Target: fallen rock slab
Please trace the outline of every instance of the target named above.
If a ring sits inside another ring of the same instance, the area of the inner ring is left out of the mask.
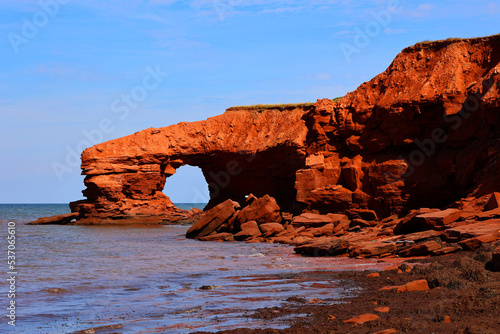
[[[488,243],[493,242],[499,239],[500,237],[500,233],[497,233],[493,234],[487,234],[480,236],[463,240],[457,243],[465,250],[469,250],[472,251],[477,249],[484,243]]]
[[[299,227],[304,226],[308,228],[311,227],[322,227],[329,224],[334,224],[334,226],[338,224],[342,221],[349,221],[348,216],[341,214],[331,214],[323,215],[311,213],[304,213],[300,215],[293,218],[292,222],[293,226]]]
[[[448,225],[454,222],[460,218],[462,211],[457,209],[446,209],[448,210],[439,211],[417,215],[415,218],[415,223],[421,228],[425,230],[430,229],[439,229],[444,226]]]
[[[209,235],[230,219],[235,213],[237,208],[239,208],[239,204],[231,200],[227,200],[222,203],[207,211],[198,222],[189,228],[186,234],[186,238],[197,238],[204,237]]]
[[[305,244],[299,245],[294,248],[295,253],[300,254],[307,256],[331,256],[344,254],[348,251],[349,244],[348,242],[338,238],[323,238],[321,239],[314,239],[309,242]]]
[[[278,223],[267,223],[259,225],[259,227],[262,233],[266,237],[272,236],[284,231],[284,228],[282,224]]]
[[[264,196],[251,202],[251,204],[245,207],[239,212],[237,216],[237,220],[240,224],[251,221],[255,221],[259,224],[270,223],[280,223],[282,220],[280,209],[275,199],[268,195]]]
[[[80,213],[76,212],[66,214],[49,217],[46,217],[40,218],[33,222],[28,223],[28,225],[63,225],[71,223],[71,221],[80,217]]]
[[[262,233],[256,221],[252,221],[244,223],[241,226],[241,231],[237,233],[234,235],[234,239],[238,241],[241,241],[252,238],[259,237],[263,234]]]
[[[444,232],[443,239],[448,242],[456,242],[485,235],[494,235],[500,233],[500,219],[491,219],[493,220],[484,221],[476,223],[465,225],[460,226],[448,229]]]

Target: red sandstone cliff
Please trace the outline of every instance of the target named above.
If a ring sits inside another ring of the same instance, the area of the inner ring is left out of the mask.
[[[380,218],[419,207],[443,207],[467,196],[477,197],[500,189],[500,175],[497,164],[500,145],[498,130],[500,123],[500,35],[483,38],[422,43],[403,50],[385,71],[338,101],[324,99],[311,106],[259,109],[231,108],[222,115],[200,122],[182,123],[164,128],[146,130],[87,149],[82,153],[82,168],[85,179],[84,201],[72,203],[71,207],[81,223],[110,223],[119,219],[129,221],[156,221],[173,209],[172,203],[162,192],[165,180],[184,164],[200,166],[211,188],[210,208],[230,198],[243,204],[245,194],[253,193],[259,197],[268,194],[276,199],[282,210],[297,213],[303,210],[338,213],[353,209],[373,209]]]

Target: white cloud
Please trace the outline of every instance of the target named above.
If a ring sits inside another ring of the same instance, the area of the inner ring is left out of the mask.
[[[425,18],[432,14],[432,13],[436,6],[432,4],[420,4],[416,9],[407,11],[406,13],[410,16],[416,18]]]

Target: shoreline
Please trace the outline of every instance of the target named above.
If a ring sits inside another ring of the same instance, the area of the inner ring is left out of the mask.
[[[350,286],[360,286],[361,292],[355,296],[341,299],[309,300],[300,299],[288,300],[284,306],[259,309],[247,317],[263,320],[286,316],[290,327],[285,329],[249,329],[241,328],[215,332],[221,334],[295,334],[318,333],[378,333],[382,334],[401,333],[437,333],[490,334],[498,333],[500,326],[500,273],[487,270],[494,245],[485,245],[475,252],[464,252],[417,260],[410,260],[396,268],[380,271],[351,271],[332,273],[331,279],[350,280]],[[399,293],[394,289],[379,290],[387,287],[402,286],[409,282],[426,280],[429,291],[408,291]],[[363,314],[366,319],[379,318],[360,324],[356,324],[344,321],[357,317],[363,318]],[[209,334],[200,331],[194,334]],[[311,273],[302,273],[306,276]]]

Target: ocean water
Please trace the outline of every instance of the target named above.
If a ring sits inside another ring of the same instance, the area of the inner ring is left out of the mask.
[[[308,258],[295,255],[292,247],[286,245],[234,243],[207,243],[184,239],[187,226],[135,227],[61,226],[32,226],[24,224],[40,217],[70,212],[67,205],[0,205],[0,232],[4,257],[0,290],[0,333],[68,333],[99,326],[120,324],[124,328],[112,329],[112,333],[190,333],[198,330],[213,331],[242,327],[259,328],[286,328],[286,319],[260,320],[246,316],[259,308],[283,305],[289,297],[318,298],[339,298],[355,293],[356,289],[343,282],[334,280],[328,272],[349,269],[368,269],[381,267],[374,261],[358,261],[341,258]],[[7,309],[12,298],[7,298],[9,271],[7,264],[7,241],[9,222],[15,222],[15,280],[16,327],[8,326]],[[311,283],[299,274],[306,271],[318,273],[318,278]],[[203,205],[185,204],[185,208]]]

